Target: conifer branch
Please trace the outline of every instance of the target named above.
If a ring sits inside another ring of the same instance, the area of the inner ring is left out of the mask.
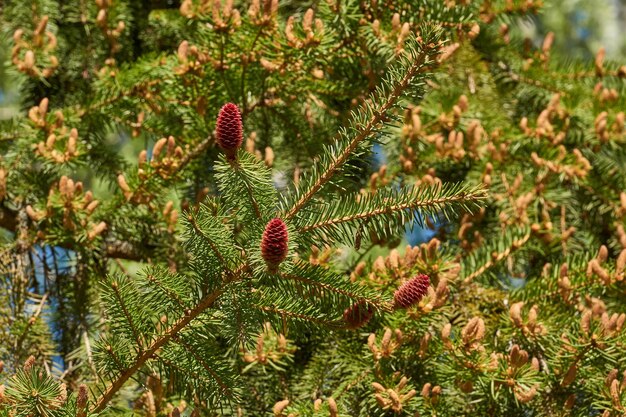
[[[141,352],[143,344],[135,326],[134,321],[119,291],[119,284],[116,282],[112,282],[111,287],[115,295],[115,297],[121,309],[134,337],[138,351]]]
[[[298,229],[302,232],[307,232],[316,229],[320,229],[358,220],[364,220],[383,215],[389,216],[409,210],[422,210],[427,209],[428,212],[436,215],[440,210],[446,210],[446,206],[470,205],[478,206],[478,202],[486,197],[485,191],[479,187],[471,188],[455,186],[437,186],[421,189],[416,189],[409,187],[397,191],[393,190],[389,193],[380,192],[381,196],[364,197],[363,201],[359,201],[356,210],[352,211],[347,214],[328,218],[324,214],[308,219],[311,223]],[[344,198],[333,204],[325,211],[331,214],[349,206],[349,202],[355,198]]]
[[[180,297],[179,295],[164,286],[162,282],[156,278],[155,274],[148,273],[146,278],[149,282],[153,284],[166,294],[170,299],[174,300],[181,309],[185,310],[188,308],[184,301]]]
[[[471,283],[474,279],[506,258],[514,251],[522,247],[530,238],[532,234],[529,229],[524,235],[516,239],[513,239],[507,247],[502,250],[485,252],[490,258],[482,264],[471,273],[464,278],[463,283],[467,284]]]
[[[373,134],[386,119],[388,113],[398,101],[415,76],[426,69],[425,64],[435,45],[424,42],[424,48],[413,58],[413,62],[406,69],[401,79],[393,85],[391,90],[381,103],[377,103],[378,96],[372,96],[369,101],[365,102],[364,107],[372,112],[365,124],[356,126],[354,136],[343,145],[338,154],[333,154],[325,166],[315,167],[320,169],[321,173],[284,215],[284,219],[291,219],[304,207],[323,186],[333,178],[337,171],[349,158],[353,152],[357,149],[358,145]]]
[[[368,298],[356,293],[333,286],[329,284],[317,281],[303,276],[290,273],[281,273],[281,277],[314,286],[329,291],[337,293],[356,301],[364,301],[370,305],[375,306],[380,310],[391,311],[391,307],[386,303],[381,303],[378,301]]]
[[[182,374],[188,375],[192,377],[197,381],[201,381],[208,384],[211,382],[207,377],[202,375],[198,372],[185,368],[181,366],[177,363],[161,355],[157,352],[154,356],[159,361],[166,365],[170,368],[179,372]]]
[[[230,274],[233,271],[231,271],[227,262],[217,247],[214,241],[210,237],[206,235],[203,231],[198,225],[193,215],[189,214],[188,218],[189,222],[192,226],[196,233],[201,236],[204,241],[208,244],[211,250],[217,258],[222,266],[222,267],[226,269],[226,272]]]
[[[46,292],[42,297],[35,311],[32,315],[27,322],[26,326],[16,341],[15,346],[15,351],[18,355],[23,343],[28,333],[40,315],[46,302],[49,295]]]
[[[103,411],[113,397],[123,386],[147,361],[151,359],[156,352],[165,345],[176,335],[207,309],[211,307],[220,295],[223,293],[223,289],[219,289],[207,294],[193,309],[185,311],[185,315],[178,320],[161,335],[154,340],[134,361],[133,365],[122,370],[120,374],[115,379],[105,390],[98,399],[90,411],[94,413]]]
[[[211,375],[225,393],[232,396],[232,392],[228,386],[222,380],[214,369],[202,358],[196,353],[194,349],[185,342],[181,338],[176,335],[174,335],[172,339],[177,344],[183,347],[188,353],[192,355],[197,362]]]
[[[286,316],[299,319],[308,322],[317,323],[322,325],[331,327],[336,326],[339,324],[335,321],[324,320],[319,318],[299,313],[294,312],[287,310],[274,307],[264,306],[255,306],[263,311],[277,314],[282,316]]]
[[[239,175],[243,183],[249,200],[253,208],[253,211],[257,219],[261,220],[262,216],[261,211],[259,205],[254,196],[252,186],[246,178],[245,175]],[[239,174],[239,167],[235,167],[235,173]]]

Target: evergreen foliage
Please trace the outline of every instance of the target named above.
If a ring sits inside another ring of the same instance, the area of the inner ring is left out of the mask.
[[[519,416],[623,416],[626,399],[626,305],[623,300],[626,265],[626,66],[607,61],[601,49],[590,63],[552,55],[553,33],[537,44],[521,37],[517,25],[540,12],[540,0],[247,1],[28,0],[3,3],[0,29],[11,50],[5,70],[18,81],[22,111],[0,124],[0,416],[191,415],[311,416],[478,415]],[[431,234],[416,242],[414,232]]]

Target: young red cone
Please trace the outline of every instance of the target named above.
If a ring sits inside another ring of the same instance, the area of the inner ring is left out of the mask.
[[[243,131],[241,114],[239,108],[234,103],[226,103],[221,109],[217,120],[216,131],[216,139],[217,143],[229,159],[235,159],[237,151],[242,144],[243,140]]]
[[[288,250],[288,232],[286,224],[279,218],[274,218],[267,224],[262,237],[261,246],[261,253],[270,270],[276,270],[281,262],[284,261],[287,256]]]
[[[401,285],[394,293],[394,306],[396,309],[401,308],[407,308],[419,302],[427,293],[428,288],[430,284],[430,279],[428,275],[420,274]]]
[[[361,300],[346,309],[343,314],[343,318],[346,323],[346,328],[351,329],[356,329],[364,325],[372,318],[374,314],[374,308],[365,301]]]

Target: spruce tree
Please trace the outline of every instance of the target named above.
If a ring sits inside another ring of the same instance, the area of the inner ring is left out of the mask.
[[[608,61],[602,48],[590,63],[553,54],[554,34],[548,33],[537,45],[523,37],[518,25],[541,11],[540,0],[427,0],[283,2],[276,0],[230,1],[30,0],[4,3],[0,27],[9,51],[5,68],[20,90],[20,110],[0,123],[0,221],[2,248],[0,323],[0,416],[183,415],[366,416],[381,415],[622,416],[626,399],[624,274],[626,269],[626,195],[625,65]]]

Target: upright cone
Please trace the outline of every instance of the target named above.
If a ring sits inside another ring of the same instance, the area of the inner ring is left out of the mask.
[[[283,220],[279,218],[274,218],[267,224],[262,237],[261,248],[262,256],[271,271],[276,271],[280,263],[284,261],[287,256],[288,250],[288,232],[287,227]]]
[[[394,293],[394,306],[396,309],[401,308],[407,308],[419,302],[427,293],[428,288],[430,284],[430,279],[428,275],[420,274],[401,285]]]
[[[234,103],[226,103],[221,109],[218,116],[216,129],[217,143],[224,152],[229,160],[234,160],[236,157],[236,153],[243,142],[243,131],[241,114],[239,108]]]

